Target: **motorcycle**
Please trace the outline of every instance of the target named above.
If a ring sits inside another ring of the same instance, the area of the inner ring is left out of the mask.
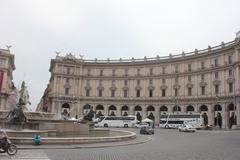
[[[11,156],[16,154],[17,152],[17,146],[13,144],[12,143],[8,137],[7,135],[3,135],[5,136],[1,138],[0,141],[0,153],[6,153],[6,152]]]

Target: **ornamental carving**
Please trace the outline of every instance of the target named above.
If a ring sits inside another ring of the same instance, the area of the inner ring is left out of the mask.
[[[135,90],[141,90],[142,88],[142,87],[138,85],[138,86],[135,87]]]
[[[64,88],[71,88],[71,85],[68,83],[67,82],[64,86]]]
[[[88,85],[89,86],[85,86],[85,90],[91,90],[92,88],[92,87]]]
[[[185,86],[188,88],[193,88],[193,84],[191,83],[189,83]]]
[[[125,86],[121,89],[125,90],[129,90],[129,87],[127,86]]]
[[[214,80],[213,83],[213,85],[220,85],[221,81],[219,80]]]
[[[199,85],[201,87],[203,87],[207,86],[207,83],[205,82],[200,82]]]
[[[235,79],[231,77],[230,76],[227,80],[227,83],[233,83]]]
[[[167,85],[163,85],[161,86],[160,87],[161,90],[166,90],[168,88]]]
[[[179,89],[180,87],[180,85],[178,84],[174,84],[173,87],[175,89]]]
[[[148,86],[148,90],[154,90],[155,88],[155,87],[151,85],[152,86]]]
[[[103,86],[99,86],[98,88],[97,86],[97,90],[104,90],[104,87]]]
[[[110,90],[116,90],[117,89],[116,86],[112,86],[111,85]]]

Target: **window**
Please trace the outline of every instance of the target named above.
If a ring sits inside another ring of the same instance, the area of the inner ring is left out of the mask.
[[[115,90],[111,90],[111,97],[115,97]]]
[[[116,76],[115,75],[116,70],[114,68],[112,71],[112,76]]]
[[[137,71],[137,75],[140,76],[141,69],[138,68]]]
[[[203,74],[201,74],[201,80],[204,81],[205,79],[205,75]]]
[[[99,80],[99,86],[102,86],[103,81],[101,80]]]
[[[162,89],[162,97],[165,97],[166,95],[166,90],[164,89]]]
[[[205,64],[203,60],[201,63],[201,69],[205,69]]]
[[[124,96],[125,98],[128,97],[128,90],[124,90]]]
[[[218,72],[215,72],[215,79],[218,79]]]
[[[87,76],[90,76],[91,74],[91,70],[89,68],[87,71]]]
[[[112,80],[112,86],[115,86],[115,80]]]
[[[102,90],[99,90],[99,97],[102,97]]]
[[[232,55],[229,55],[228,58],[228,64],[232,64]]]
[[[153,68],[150,68],[150,75],[153,75]]]
[[[166,79],[164,77],[162,80],[162,84],[165,84],[166,83]]]
[[[140,85],[140,80],[137,80],[137,85]]]
[[[219,85],[215,85],[215,94],[218,94],[219,92]]]
[[[100,76],[103,76],[103,70],[101,68],[100,72]]]
[[[178,96],[178,90],[179,89],[175,88],[175,96]]]
[[[175,77],[175,83],[178,83],[178,77]]]
[[[202,86],[201,89],[201,95],[205,95],[205,86]]]
[[[229,83],[229,92],[232,93],[233,91],[233,83]]]
[[[218,59],[216,59],[218,58],[214,59],[214,64],[216,68],[218,65]]]
[[[191,64],[188,64],[188,72],[191,72],[192,71],[191,66]]]
[[[176,65],[175,68],[175,73],[176,73],[180,72],[178,70],[178,65]]]
[[[128,84],[128,80],[124,80],[124,85],[127,86]]]
[[[192,94],[192,88],[188,88],[188,96],[191,96]]]
[[[128,76],[128,69],[125,69],[125,76]]]
[[[191,75],[188,75],[188,82],[191,82]]]
[[[232,76],[233,74],[233,70],[231,69],[229,69],[229,76]]]
[[[66,78],[66,83],[69,83],[69,78]]]
[[[136,97],[140,97],[140,90],[137,90],[136,93]]]
[[[86,91],[86,96],[89,97],[90,95],[90,90],[88,88]]]
[[[67,67],[67,74],[70,74],[70,67]]]
[[[87,80],[86,84],[89,86],[90,84],[90,80]]]
[[[149,90],[149,97],[153,97],[153,90]]]
[[[149,81],[150,86],[151,85],[153,84],[153,80],[151,78]]]
[[[69,88],[65,88],[65,95],[68,95],[69,93]]]
[[[165,73],[166,67],[162,67],[162,74],[165,74],[166,72]]]

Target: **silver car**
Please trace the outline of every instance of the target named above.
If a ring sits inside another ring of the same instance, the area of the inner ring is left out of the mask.
[[[196,132],[196,128],[194,126],[190,125],[184,125],[182,126],[181,126],[178,128],[179,132],[183,132],[181,131],[186,132]]]

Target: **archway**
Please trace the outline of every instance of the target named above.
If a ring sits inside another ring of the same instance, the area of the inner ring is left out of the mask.
[[[194,107],[192,105],[188,105],[186,110],[187,110],[188,113],[190,113],[194,112]]]
[[[103,115],[104,109],[105,108],[101,105],[97,105],[96,108],[96,118],[100,117],[101,116],[105,116]]]
[[[167,107],[163,105],[163,106],[160,107],[160,115],[165,114],[168,112],[168,108]]]
[[[108,110],[108,115],[111,116],[116,116],[116,110],[117,110],[116,106],[112,105],[111,105]]]
[[[121,111],[121,115],[124,116],[128,116],[129,107],[125,105],[123,107],[122,105]]]
[[[92,106],[88,104],[87,104],[83,106],[83,115],[86,115],[90,110]]]
[[[232,128],[232,126],[237,124],[237,117],[235,111],[236,109],[234,104],[232,103],[228,105],[228,109],[229,113],[228,112],[229,116],[229,128]]]
[[[208,111],[208,107],[206,105],[202,105],[201,107],[200,105],[200,112]]]
[[[181,112],[181,107],[179,106],[174,106],[173,108],[173,112]]]
[[[147,109],[147,114],[148,116],[146,117],[154,121],[155,120],[154,111],[155,113],[155,108],[152,106],[148,106]]]

